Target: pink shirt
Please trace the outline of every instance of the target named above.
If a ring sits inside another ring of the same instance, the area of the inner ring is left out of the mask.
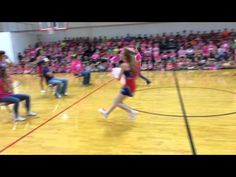
[[[141,54],[138,52],[135,56],[136,61],[141,62],[142,58]]]
[[[111,54],[107,53],[106,52],[103,56],[103,57],[108,58],[112,57],[111,56]]]
[[[173,64],[172,63],[168,63],[167,65],[167,69],[173,69]]]
[[[153,64],[149,63],[151,64],[148,64],[148,69],[152,69],[153,68]]]
[[[81,72],[83,70],[83,66],[81,62],[78,60],[74,60],[69,68],[71,71],[77,72]]]
[[[106,46],[109,47],[111,46],[111,42],[109,40],[107,43],[106,41]]]
[[[143,42],[141,45],[141,48],[145,48],[146,46],[145,42],[144,44]]]
[[[225,42],[222,46],[225,48],[228,48],[230,46],[226,43]]]
[[[149,49],[147,50],[144,51],[145,56],[151,56],[151,52]]]
[[[204,55],[208,55],[209,54],[208,47],[204,46],[202,50],[202,51]]]
[[[186,53],[185,50],[179,50],[178,53],[179,57],[185,57]]]
[[[8,96],[12,95],[12,93],[6,92],[4,89],[4,84],[5,84],[3,80],[0,80],[0,99],[4,98]]]
[[[171,58],[176,57],[176,53],[174,52],[173,52],[169,54],[170,59]]]
[[[180,67],[185,63],[182,62],[177,62],[177,66]]]
[[[161,58],[166,59],[168,58],[168,54],[164,54],[164,52],[161,57]]]
[[[115,63],[119,62],[119,59],[121,59],[117,56],[112,56],[114,57],[110,58],[111,63]]]
[[[213,44],[209,44],[208,46],[208,50],[211,51],[212,51],[216,48],[215,47]]]
[[[134,44],[129,44],[128,48],[129,47],[130,48],[134,48],[135,47]]]
[[[51,68],[54,72],[55,71],[59,69],[59,65],[54,63],[55,64],[52,64]]]
[[[100,55],[98,53],[94,53],[92,56],[92,59],[95,60],[99,59]]]
[[[229,52],[229,47],[228,43],[224,43],[222,46],[225,50],[225,52]]]
[[[158,47],[154,47],[153,50],[153,54],[158,55],[159,55],[159,48]]]

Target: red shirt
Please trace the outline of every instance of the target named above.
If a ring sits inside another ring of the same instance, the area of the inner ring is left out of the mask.
[[[37,71],[39,75],[43,74],[43,67],[41,66],[37,66]]]
[[[230,33],[228,31],[224,31],[223,33],[222,31],[222,36],[224,37],[228,37]]]
[[[0,99],[1,99],[8,96],[12,95],[12,93],[10,93],[6,91],[5,91],[4,87],[5,83],[3,80],[0,80]]]

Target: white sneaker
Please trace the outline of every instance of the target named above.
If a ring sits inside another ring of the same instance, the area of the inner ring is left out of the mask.
[[[31,111],[26,114],[29,116],[36,116],[37,114],[33,112],[31,112]]]
[[[60,98],[63,97],[59,94],[57,93],[55,94],[56,98]]]
[[[66,93],[62,95],[67,96],[68,96],[68,93]]]
[[[17,121],[24,121],[26,118],[19,116],[14,119]]]
[[[102,108],[100,108],[99,111],[104,117],[105,118],[109,117],[108,116],[107,112]]]
[[[136,116],[138,113],[138,111],[132,110],[132,112],[129,117],[129,120],[135,120]]]
[[[45,95],[44,94],[47,92],[45,90],[41,90],[41,94]]]

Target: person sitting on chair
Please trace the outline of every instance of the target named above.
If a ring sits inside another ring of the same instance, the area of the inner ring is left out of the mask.
[[[57,86],[55,95],[57,98],[61,98],[63,96],[67,96],[68,79],[64,78],[55,78],[52,72],[50,71],[49,66],[49,60],[48,58],[44,58],[43,61],[44,61],[43,66],[43,75],[45,78],[48,85],[51,84],[51,85],[55,85]]]
[[[19,104],[20,102],[25,100],[25,106],[27,111],[27,115],[30,116],[34,116],[37,114],[30,111],[30,104],[31,100],[29,95],[23,94],[14,94],[13,92],[12,81],[8,74],[7,75],[6,66],[2,65],[0,65],[0,103],[10,104],[14,104],[14,119],[17,121],[24,121],[25,119],[25,118],[20,116],[19,113]]]
[[[70,69],[75,76],[83,76],[83,85],[86,86],[90,85],[90,84],[91,68],[87,66],[88,67],[84,68],[83,64],[80,60],[80,59],[79,55],[78,57],[74,57],[74,59],[70,67]]]
[[[89,65],[85,66],[87,67],[83,67],[83,69],[81,73],[83,77],[83,85],[86,86],[92,85],[90,84],[91,72],[91,66]]]

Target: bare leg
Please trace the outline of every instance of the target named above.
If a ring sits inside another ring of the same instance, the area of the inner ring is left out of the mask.
[[[119,107],[120,102],[121,104],[122,102],[126,97],[125,95],[119,94],[118,95],[115,99],[113,103],[110,108],[106,111],[107,115],[109,115],[118,105]]]
[[[127,105],[123,103],[123,101],[126,97],[127,99],[127,96],[120,94],[115,98],[115,99],[113,103],[110,108],[106,111],[103,109],[98,110],[102,113],[105,118],[107,118],[110,113],[117,107],[118,107],[126,111],[130,114],[129,117],[130,121],[131,120],[135,119],[135,115],[136,116],[138,112],[133,110]]]
[[[120,108],[128,112],[128,113],[132,113],[132,108],[131,108],[127,105],[123,103],[119,103],[118,106]]]
[[[44,78],[42,77],[40,77],[40,86],[41,90],[44,90],[44,86],[43,81],[44,83]]]

